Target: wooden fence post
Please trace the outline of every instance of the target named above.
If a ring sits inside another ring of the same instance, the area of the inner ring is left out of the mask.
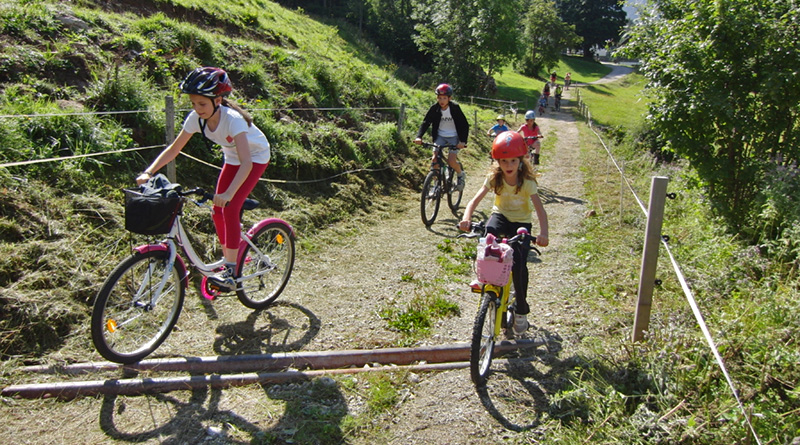
[[[175,140],[175,112],[174,97],[168,94],[165,98],[165,144],[168,146]],[[172,160],[167,166],[166,175],[170,182],[177,182],[175,160]]]
[[[642,340],[644,332],[648,330],[652,303],[652,296],[656,281],[655,276],[657,264],[666,195],[668,177],[652,177],[648,213],[638,293],[632,340],[636,342]]]
[[[401,135],[403,131],[405,116],[405,105],[403,102],[400,107],[398,121],[397,125],[397,129],[398,135]]]

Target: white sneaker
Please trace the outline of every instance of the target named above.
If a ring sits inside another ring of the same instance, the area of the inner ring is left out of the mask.
[[[222,271],[215,274],[211,276],[209,276],[209,280],[212,284],[215,287],[221,292],[230,292],[236,290],[236,282],[234,278],[234,273],[233,268],[229,267],[225,267]]]
[[[529,328],[529,324],[527,320],[527,316],[523,315],[515,314],[515,318],[513,326],[513,331],[515,335],[520,335],[525,332]]]

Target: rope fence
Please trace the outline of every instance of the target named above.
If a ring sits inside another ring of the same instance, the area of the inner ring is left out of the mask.
[[[167,114],[165,125],[168,135],[173,133],[175,112],[188,112],[192,109],[175,109],[170,96],[165,101],[165,109],[159,110],[140,110],[93,112],[76,112],[32,114],[0,115],[0,119],[29,119],[43,117],[69,117],[93,115],[99,116],[162,112]],[[168,143],[143,147],[138,147],[77,155],[52,157],[48,158],[4,163],[0,164],[0,168],[6,168],[53,162],[63,162],[76,159],[93,157],[166,147]],[[402,132],[402,126],[405,119],[405,104],[398,107],[332,107],[304,108],[298,107],[280,108],[248,108],[248,111],[284,112],[289,111],[363,111],[367,110],[376,111],[387,111],[396,110],[400,112],[398,119],[398,132]],[[260,181],[281,184],[309,184],[329,181],[347,175],[362,172],[376,172],[390,170],[392,166],[380,168],[361,168],[348,170],[322,179],[306,180],[286,180],[261,178]],[[217,169],[222,168],[190,155],[181,151],[181,154],[195,162]],[[174,174],[169,180],[175,181]],[[174,171],[168,167],[167,172]]]
[[[682,271],[669,246],[667,237],[662,236],[661,241],[669,257],[674,271],[695,318],[714,357],[716,362],[721,370],[753,437],[759,445],[762,443],[751,422],[750,416],[744,406],[739,396],[739,392],[736,388],[713,339],[691,289]],[[648,217],[648,210],[636,192],[621,166],[602,137],[595,129],[589,108],[581,98],[580,90],[576,88],[578,111],[605,150],[609,158],[617,169],[622,179],[627,186],[645,216]]]

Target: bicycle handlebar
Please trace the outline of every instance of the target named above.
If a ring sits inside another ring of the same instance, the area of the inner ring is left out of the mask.
[[[178,194],[183,197],[193,195],[201,196],[201,200],[194,201],[196,205],[201,206],[207,206],[206,203],[208,201],[213,201],[214,195],[202,188],[196,187],[197,188],[190,189],[186,191],[178,191]],[[251,210],[259,206],[259,201],[250,198],[246,198],[243,206],[243,210]]]
[[[503,242],[510,245],[528,243],[532,250],[534,250],[537,254],[541,255],[541,253],[535,246],[535,244],[537,237],[532,235],[524,228],[520,228],[515,236],[506,240],[501,240],[498,242]],[[484,236],[485,228],[485,221],[475,223],[473,221],[470,226],[470,232],[457,235],[458,238],[474,238]]]
[[[454,148],[458,149],[458,147],[459,146],[450,144],[444,145],[439,145],[434,143],[424,142],[424,140],[421,144],[422,146],[438,148]],[[463,148],[466,148],[466,144],[465,144]]]

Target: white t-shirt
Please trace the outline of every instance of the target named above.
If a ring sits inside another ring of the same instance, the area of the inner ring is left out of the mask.
[[[458,136],[455,123],[451,113],[451,109],[448,105],[447,109],[442,110],[442,115],[440,123],[438,129],[438,137],[449,138],[456,137]]]
[[[207,126],[205,130],[205,136],[222,147],[225,163],[233,165],[241,165],[234,141],[234,136],[246,132],[251,156],[252,162],[266,165],[270,159],[270,145],[263,132],[254,125],[248,126],[247,122],[240,113],[228,107],[220,106],[218,112],[220,116],[219,124],[215,131],[211,131]],[[187,117],[182,128],[189,133],[201,133],[198,114],[193,110]]]

